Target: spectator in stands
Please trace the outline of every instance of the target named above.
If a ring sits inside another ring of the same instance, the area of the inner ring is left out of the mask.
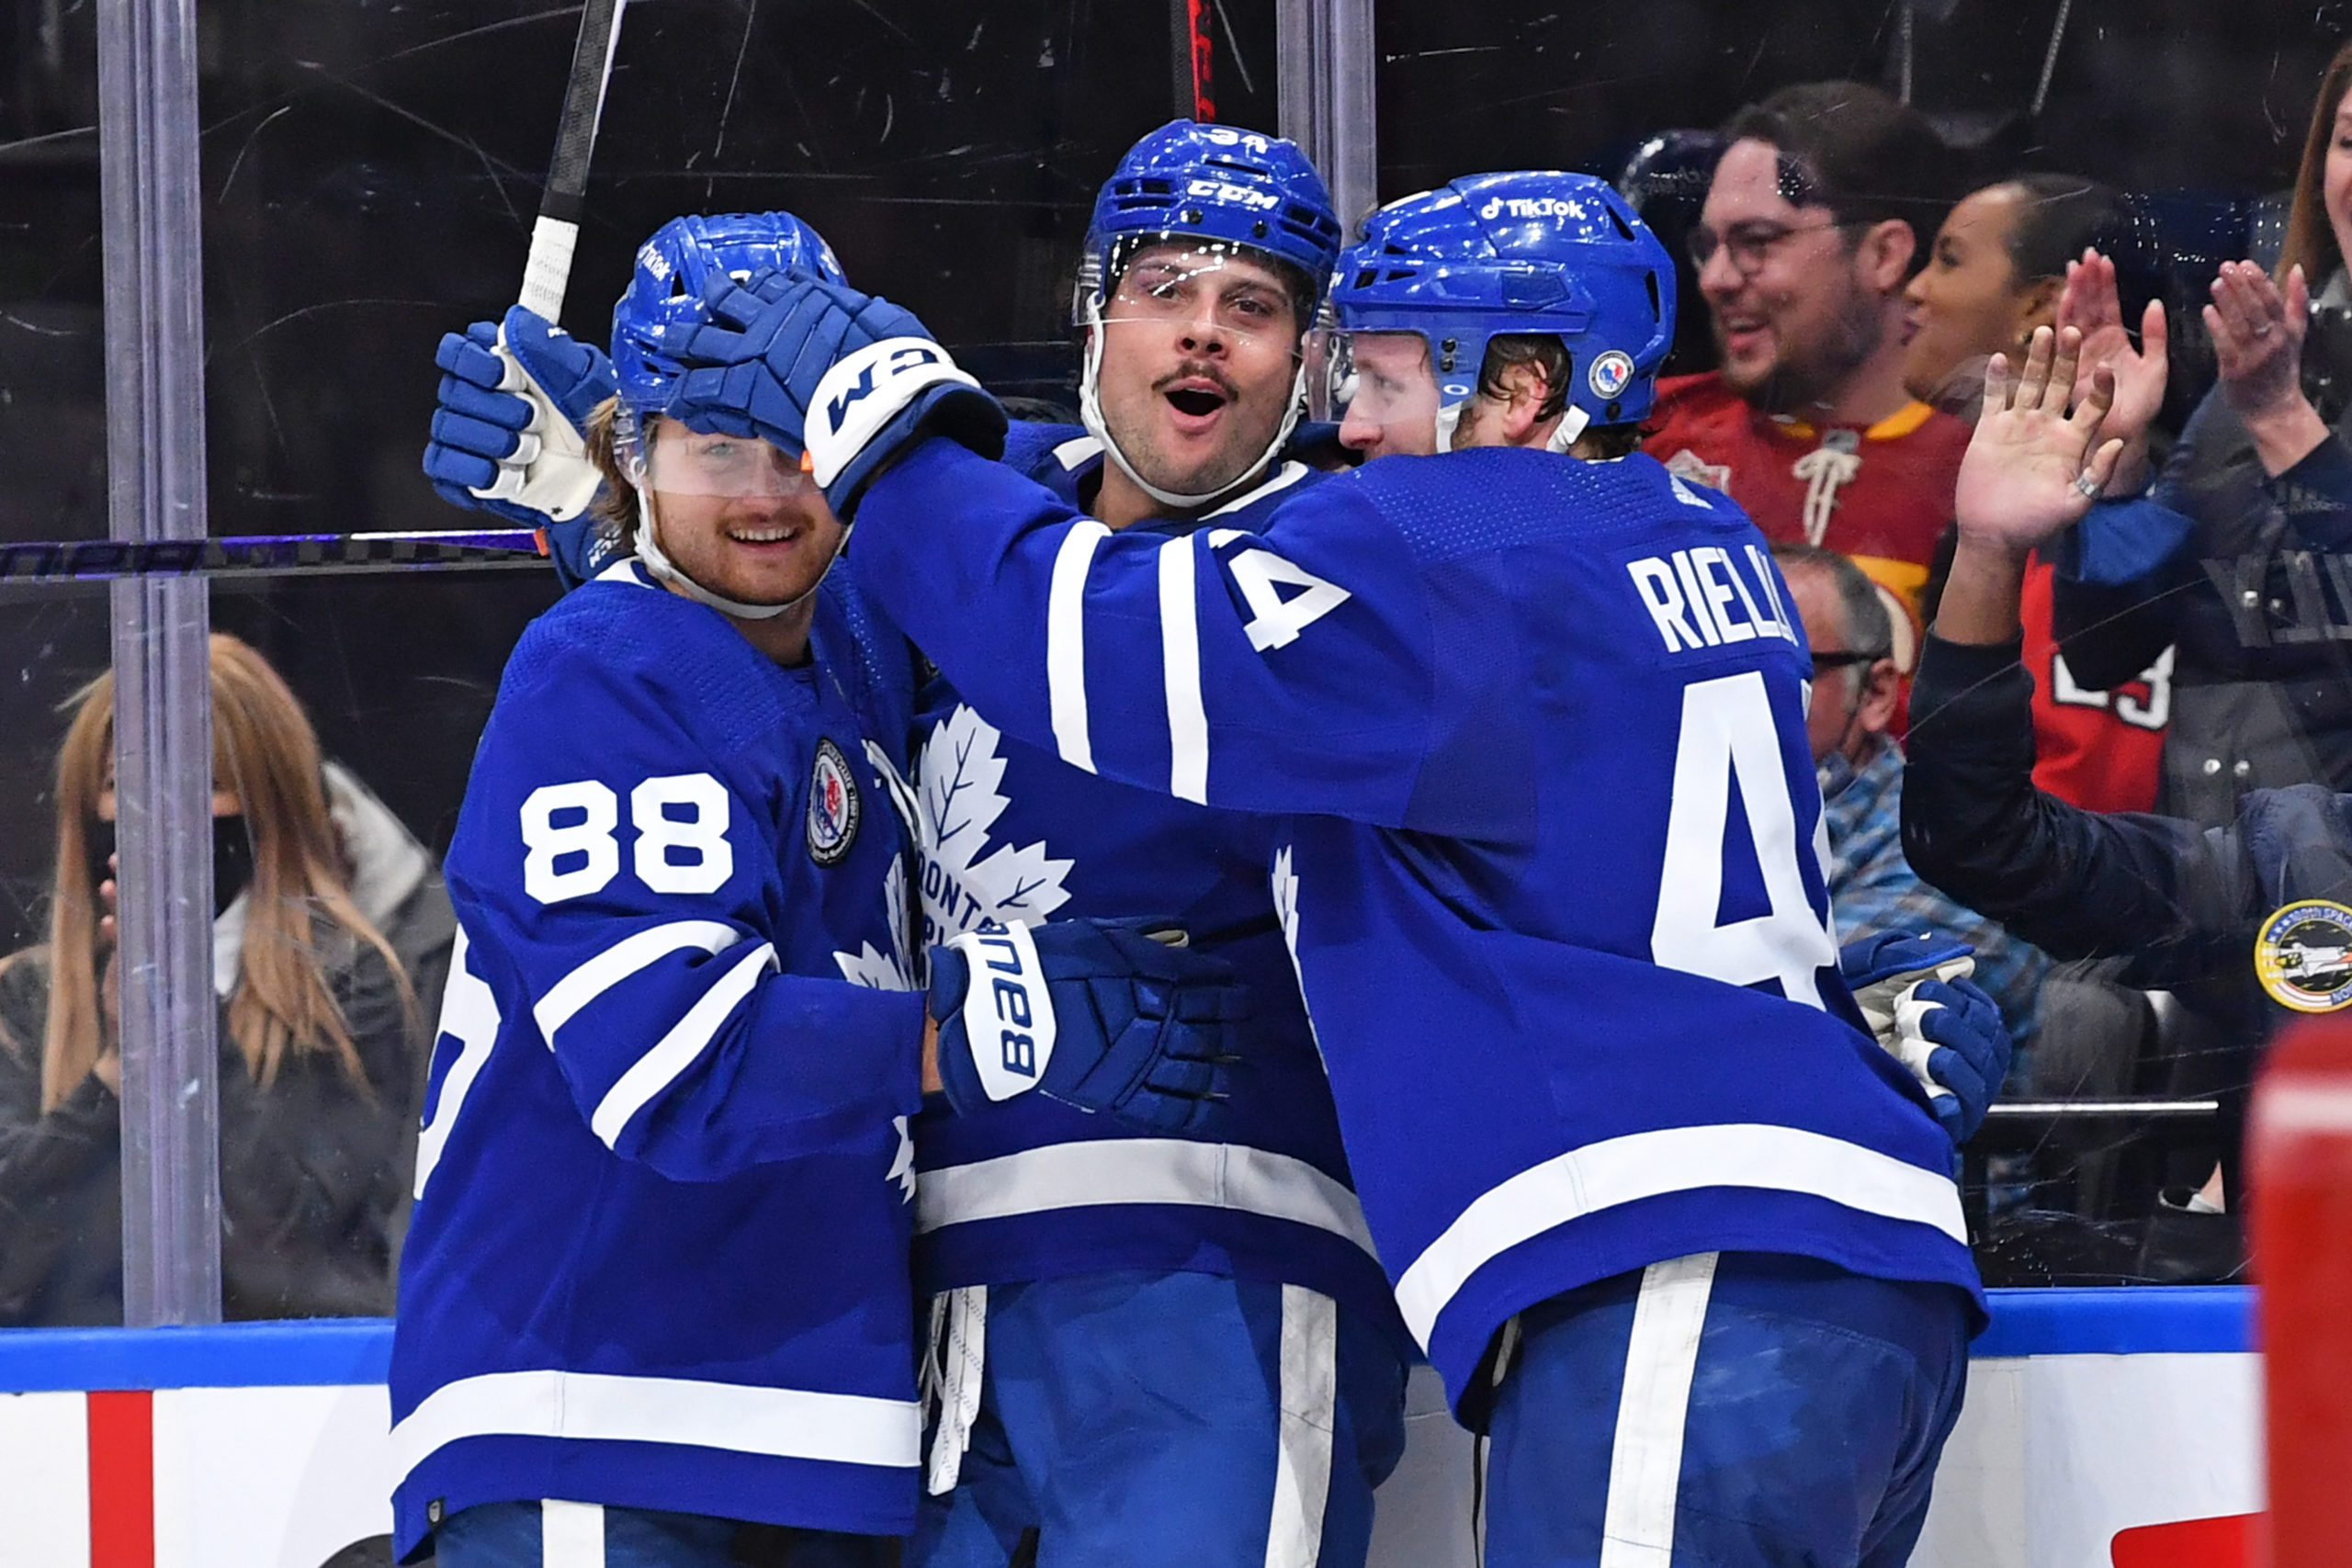
[[[1916,684],[1903,809],[1904,849],[1921,876],[2061,958],[2122,955],[2131,983],[2166,988],[2222,1028],[2241,1052],[2234,1083],[2246,1082],[2253,1051],[2288,1011],[2326,1011],[2352,1003],[2352,798],[2309,784],[2249,792],[2220,831],[2178,818],[2086,813],[2033,788],[2029,674],[2019,662],[2018,604],[2029,553],[2083,514],[2111,468],[2121,442],[2099,444],[2104,391],[2078,400],[2074,416],[2044,402],[2044,385],[2074,381],[2076,337],[2070,327],[2056,346],[2041,332],[2013,391],[2005,363],[1993,367],[1983,419],[1958,480],[1958,547]],[[2166,1269],[2172,1278],[2213,1278],[2234,1271],[2235,1244],[2219,1215],[2226,1185],[2218,1171],[2201,1193],[2168,1193],[2157,1225],[2173,1235],[2199,1219],[2216,1222],[2202,1269]]]
[[[2113,248],[2126,223],[2115,193],[2078,175],[2028,174],[1978,189],[1955,205],[1936,236],[1929,259],[1905,290],[1911,315],[1902,378],[1911,395],[1973,420],[1989,355],[2005,352],[2016,364],[2035,327],[2055,325],[2071,264],[2096,246]],[[2078,682],[2052,637],[2052,566],[2038,556],[2028,573],[2022,613],[2027,666],[2035,673],[2036,784],[2080,807],[2105,811],[2148,810],[2154,805],[2162,737],[2169,709],[2170,647],[2161,649],[2133,680],[2111,692]]]
[[[2206,824],[2230,823],[2251,791],[2310,781],[2352,788],[2352,672],[2342,654],[2352,619],[2352,337],[2335,329],[2352,310],[2345,262],[2352,233],[2352,49],[2346,46],[2324,73],[2307,133],[2277,281],[2252,262],[2223,265],[2206,311],[2221,378],[2192,416],[2145,504],[2127,471],[2085,525],[2055,544],[2054,625],[2076,678],[2093,689],[2128,677],[2173,643],[2172,727],[2165,747],[2159,808]],[[2163,355],[2093,345],[2092,358],[2114,363],[2126,402],[2136,382],[2163,392]],[[2090,278],[2098,304],[2069,319],[2122,340],[2109,276]]]
[[[393,945],[356,900],[354,883],[405,927],[422,954],[449,917],[428,859],[354,783],[335,792],[358,844],[338,834],[316,738],[294,696],[269,665],[243,643],[217,634],[210,640],[214,786],[214,982],[219,992],[220,1165],[224,1315],[233,1318],[387,1314],[391,1309],[393,1228],[408,1182],[421,1030],[415,989]],[[115,912],[112,675],[84,692],[60,751],[55,869],[49,942],[0,961],[0,1323],[21,1325],[119,1324],[122,1314],[119,1011]]]
[[[1729,491],[1770,538],[1823,546],[1852,558],[1913,615],[1936,540],[1950,520],[1952,479],[1968,437],[1965,424],[1917,400],[1904,387],[1905,285],[1927,258],[1928,243],[1955,194],[1954,158],[1923,117],[1872,86],[1835,81],[1788,87],[1734,116],[1690,245],[1721,359],[1717,371],[1663,381],[1646,449],[1677,473]],[[1907,667],[1911,629],[1906,616],[1897,660]]]
[[[2022,1062],[2028,1057],[2036,1020],[2036,992],[2049,962],[2040,952],[1921,882],[1904,859],[1899,829],[1904,754],[1887,730],[1899,699],[1899,677],[1891,655],[1894,618],[1873,583],[1851,560],[1819,547],[1784,543],[1772,547],[1809,639],[1815,676],[1807,724],[1825,802],[1830,843],[1829,890],[1841,943],[1888,931],[1947,934],[1975,946],[1975,979],[1999,1004]]]

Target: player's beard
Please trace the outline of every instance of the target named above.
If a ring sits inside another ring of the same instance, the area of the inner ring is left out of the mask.
[[[1188,361],[1156,380],[1146,391],[1140,407],[1129,408],[1106,398],[1103,412],[1106,429],[1126,460],[1148,483],[1173,494],[1216,496],[1250,477],[1259,465],[1281,421],[1284,404],[1279,399],[1262,411],[1250,405],[1232,378],[1213,365]],[[1175,457],[1159,442],[1159,409],[1168,386],[1192,376],[1216,381],[1227,397],[1224,425],[1214,451],[1188,461]]]
[[[1754,384],[1734,387],[1749,404],[1768,413],[1804,417],[1835,402],[1839,385],[1878,351],[1885,338],[1886,321],[1881,299],[1863,288],[1848,288],[1818,337],[1801,344],[1785,341],[1770,369]]]

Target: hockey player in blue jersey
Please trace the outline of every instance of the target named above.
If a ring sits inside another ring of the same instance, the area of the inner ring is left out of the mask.
[[[929,1453],[935,1499],[908,1551],[923,1568],[1002,1568],[1034,1529],[1038,1564],[1361,1565],[1369,1541],[1373,1491],[1401,1452],[1405,1337],[1348,1178],[1335,1114],[1264,874],[1275,823],[1141,791],[1078,768],[1030,739],[1001,733],[943,676],[922,692],[918,782],[924,798],[923,904],[931,937],[1048,914],[1174,913],[1200,948],[1230,959],[1257,998],[1220,1125],[1187,1137],[1142,1138],[1036,1102],[989,1116],[926,1114],[917,1124],[919,1282],[944,1294],[942,1417]],[[1005,461],[1112,528],[1173,543],[1202,528],[1246,526],[1317,472],[1279,456],[1300,410],[1305,333],[1317,316],[1340,235],[1320,180],[1292,143],[1228,128],[1176,122],[1145,138],[1125,156],[1097,199],[1078,294],[1083,427],[1014,426]]]
[[[1018,1089],[1159,1130],[1193,1123],[1224,1085],[1225,1015],[1240,1009],[1221,960],[1171,950],[1127,926],[1073,920],[965,940],[933,954],[933,1036],[917,979],[899,811],[910,672],[902,638],[871,624],[831,568],[842,530],[807,476],[797,410],[738,340],[711,327],[705,291],[787,277],[840,277],[823,242],[786,214],[674,221],[644,246],[614,323],[619,399],[588,420],[607,476],[616,559],[525,633],[481,744],[446,869],[461,928],[431,1070],[391,1371],[397,1550],[458,1568],[530,1562],[670,1568],[729,1562],[747,1522],[802,1531],[793,1561],[860,1562],[914,1522],[920,1440],[908,1252],[913,1174],[908,1125],[927,1084],[977,1111]]]
[[[919,1287],[936,1295],[933,1498],[909,1551],[911,1562],[996,1568],[1034,1531],[1039,1562],[1361,1564],[1369,1538],[1373,1491],[1401,1450],[1404,1333],[1349,1181],[1334,1112],[1264,873],[1276,825],[1261,816],[1212,810],[1105,780],[986,723],[944,679],[922,691],[915,761],[923,838],[920,885],[928,941],[1053,916],[1161,915],[1188,929],[1197,949],[1230,960],[1254,995],[1238,1080],[1216,1126],[1153,1138],[1031,1099],[970,1117],[933,1109],[917,1121]],[[1280,457],[1303,404],[1305,333],[1317,315],[1340,236],[1321,181],[1291,142],[1181,121],[1148,136],[1125,155],[1097,201],[1077,305],[1085,339],[1081,427],[1014,425],[1004,460],[1108,523],[1172,539],[1204,525],[1242,525],[1317,472]],[[500,372],[445,345],[446,383],[427,470],[468,504],[583,492],[512,434],[532,417],[521,400],[494,391]],[[552,362],[540,324],[510,315],[508,328],[551,384],[594,387],[594,367]],[[740,320],[746,340],[775,325]]]
[[[773,309],[797,324],[769,353],[808,400],[815,477],[855,527],[857,574],[994,726],[1091,771],[1172,795],[1282,818],[1270,875],[1331,1079],[1358,1190],[1401,1309],[1466,1419],[1490,1423],[1487,1559],[1491,1563],[1897,1564],[1907,1559],[1964,1382],[1966,1341],[1982,1310],[1942,1132],[1919,1077],[1870,1039],[1838,972],[1822,873],[1821,809],[1803,731],[1809,660],[1761,536],[1728,501],[1684,487],[1631,446],[1671,329],[1671,266],[1629,210],[1599,183],[1555,175],[1468,183],[1384,211],[1341,266],[1342,320],[1421,335],[1426,359],[1387,362],[1428,412],[1399,447],[1432,451],[1448,406],[1454,457],[1380,461],[1285,497],[1269,514],[1180,536],[1116,531],[932,432],[965,390],[902,311],[821,286],[782,289]],[[1563,355],[1518,373],[1485,351],[1498,331],[1555,336]],[[1967,1064],[1928,1051],[1979,1114],[1998,1051]],[[1917,1026],[1930,1043],[1969,1010],[1958,990]],[[1392,282],[1405,297],[1382,319],[1364,291]]]

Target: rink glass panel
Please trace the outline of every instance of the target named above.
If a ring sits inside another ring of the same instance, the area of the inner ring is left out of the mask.
[[[481,525],[436,497],[419,473],[441,335],[513,302],[573,44],[577,13],[512,3],[382,7],[208,0],[198,11],[209,530],[217,536]],[[999,389],[1070,403],[1069,287],[1094,191],[1119,150],[1181,111],[1168,10],[1058,3],[666,3],[629,8],[611,81],[563,324],[600,343],[638,242],[678,212],[788,208],[827,235],[859,286],[905,302]],[[96,28],[92,7],[28,0],[0,21],[0,453],[10,477],[0,542],[107,536],[106,394]],[[514,639],[557,592],[537,571],[220,581],[210,620],[262,652],[297,694],[328,758],[437,862],[452,831],[471,754]],[[0,587],[1,735],[0,953],[45,942],[51,898],[55,760],[67,699],[109,664],[105,587]],[[1212,92],[1226,118],[1271,126],[1274,114],[1273,9],[1267,0],[1216,7]],[[342,1184],[405,1186],[413,1134],[388,1152],[368,1139],[309,1149]],[[236,1049],[223,1021],[223,1191],[237,1207]],[[284,1281],[285,1311],[359,1310],[335,1279]],[[238,1301],[238,1238],[225,1247],[232,1316],[266,1314],[266,1292]],[[417,975],[428,1036],[438,973]]]
[[[468,525],[418,475],[439,333],[500,312],[513,299],[571,46],[575,15],[517,3],[378,6],[209,0],[198,9],[209,529],[218,535]],[[614,72],[564,324],[599,341],[635,243],[678,211],[790,208],[832,241],[855,283],[905,302],[1000,391],[1070,401],[1069,287],[1093,192],[1124,146],[1180,111],[1167,6],[667,0],[630,9]],[[1650,132],[1713,123],[1781,84],[1844,73],[1900,87],[1960,135],[2110,180],[2162,211],[2182,304],[2249,231],[2263,244],[2262,203],[2291,180],[2311,90],[2352,6],[2221,16],[2191,1],[2074,4],[2039,119],[2030,118],[2057,7],[1823,0],[1764,9],[1717,0],[1675,0],[1612,19],[1584,8],[1512,2],[1468,9],[1385,1],[1374,7],[1380,196],[1388,199],[1477,168],[1556,166],[1612,173]],[[96,70],[92,7],[23,0],[1,25],[0,179],[0,540],[95,538],[107,532]],[[271,660],[303,704],[323,747],[433,855],[446,850],[473,747],[512,641],[555,592],[534,573],[454,574],[220,583],[211,616]],[[11,953],[46,940],[60,705],[108,663],[103,588],[0,589],[0,947]],[[1211,92],[1225,120],[1278,130],[1273,0],[1220,0],[1209,7]],[[2007,1167],[1996,1204],[2073,1201],[2073,1155],[2043,1139],[2032,1165]],[[2210,377],[2188,321],[2180,375]],[[2128,1130],[2123,1158],[2175,1158]],[[1703,367],[1705,338],[1685,332],[1682,369]]]

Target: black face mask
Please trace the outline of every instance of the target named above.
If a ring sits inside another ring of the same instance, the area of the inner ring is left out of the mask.
[[[213,867],[216,919],[253,881],[254,867],[252,837],[245,818],[241,815],[224,815],[212,818]],[[117,851],[116,824],[111,820],[93,819],[85,825],[86,860],[92,889],[116,874],[107,863]]]

